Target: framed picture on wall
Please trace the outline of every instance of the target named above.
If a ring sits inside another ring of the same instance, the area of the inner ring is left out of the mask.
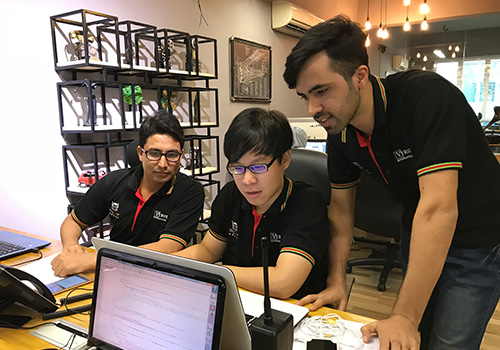
[[[230,37],[231,51],[231,101],[236,102],[240,101],[245,102],[254,102],[271,103],[271,47],[235,37]]]

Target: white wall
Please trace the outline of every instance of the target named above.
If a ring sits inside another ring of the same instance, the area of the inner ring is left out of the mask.
[[[218,42],[219,66],[219,79],[210,85],[219,88],[221,126],[216,133],[222,137],[232,118],[243,108],[254,106],[281,110],[289,117],[299,117],[307,115],[306,109],[293,92],[288,90],[282,79],[285,58],[296,41],[294,37],[275,32],[271,28],[271,2],[263,0],[200,0],[208,26],[201,24],[197,0],[105,0],[72,0],[18,0],[8,1],[2,0],[0,16],[1,49],[0,62],[1,72],[0,147],[2,151],[0,171],[0,225],[53,238],[59,238],[59,227],[66,214],[68,201],[65,192],[62,158],[63,138],[60,134],[56,92],[56,84],[60,79],[54,68],[50,30],[50,16],[83,8],[117,16],[121,20],[133,20],[154,25],[160,28],[170,28],[216,38]],[[229,39],[233,35],[272,47],[273,96],[271,104],[230,103],[230,94],[229,65]],[[221,154],[221,164],[225,165],[225,160]]]

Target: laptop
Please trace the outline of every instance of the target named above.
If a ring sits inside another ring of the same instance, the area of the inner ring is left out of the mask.
[[[102,350],[112,349],[121,350],[146,349],[150,350],[163,349],[219,349],[226,287],[224,279],[217,275],[112,249],[104,248],[98,251],[87,346]]]
[[[51,242],[31,237],[26,236],[12,232],[3,230],[4,231],[0,231],[0,261],[5,260],[14,256],[26,253],[32,250],[40,249],[47,246],[51,244]]]
[[[92,243],[100,255],[101,250],[118,252],[129,255],[142,258],[146,258],[150,261],[154,261],[158,264],[162,263],[179,268],[184,268],[217,276],[222,278],[225,283],[226,293],[223,308],[221,337],[220,342],[220,349],[225,350],[236,349],[247,350],[251,350],[251,339],[245,316],[233,273],[225,267],[161,253],[141,248],[101,239],[94,237]],[[98,270],[103,268],[98,266],[96,270],[96,283],[98,283]],[[112,286],[113,294],[117,290],[116,286]],[[91,333],[95,338],[95,333],[89,329],[89,337]],[[91,322],[90,327],[96,326]],[[100,311],[97,307],[96,312]],[[91,319],[96,316],[92,315]]]

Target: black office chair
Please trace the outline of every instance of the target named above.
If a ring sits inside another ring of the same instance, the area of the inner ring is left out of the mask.
[[[285,175],[292,180],[305,182],[313,186],[317,190],[318,190],[327,204],[330,202],[330,183],[328,175],[327,160],[327,155],[324,153],[312,150],[300,148],[292,149],[291,161],[289,167],[285,170]]]
[[[355,215],[354,226],[359,229],[376,235],[385,237],[385,240],[368,239],[364,237],[355,237],[354,240],[360,242],[382,245],[386,247],[385,255],[374,250],[369,257],[350,260],[347,263],[346,272],[351,274],[353,266],[383,266],[379,279],[377,287],[378,291],[385,291],[387,278],[393,268],[402,268],[399,252],[400,226],[402,210],[402,204],[394,200],[387,189],[368,174],[364,170],[361,174],[361,180],[356,189]]]
[[[289,167],[285,170],[285,175],[293,181],[301,181],[309,184],[319,191],[325,202],[329,205],[331,189],[328,173],[327,160],[327,154],[317,151],[306,149],[298,148],[296,149],[292,149],[291,161]],[[347,297],[349,298],[352,287],[355,281],[355,277],[347,275],[346,278],[346,283]]]
[[[138,139],[135,139],[131,141],[127,147],[126,155],[127,159],[127,161],[130,167],[134,167],[140,164],[139,155],[138,157],[137,151],[137,147],[139,143]]]

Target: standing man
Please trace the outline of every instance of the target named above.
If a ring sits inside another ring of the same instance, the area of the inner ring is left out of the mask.
[[[331,237],[330,245],[331,267],[327,290],[301,299],[302,304],[313,302],[311,310],[330,302],[342,310],[346,309],[345,269],[352,239],[355,190],[361,171],[366,171],[386,185],[394,197],[403,202],[404,212],[402,217],[401,254],[407,266],[405,278],[393,310],[388,319],[370,323],[362,328],[364,340],[368,341],[373,333],[379,335],[381,349],[416,349],[421,345],[422,349],[478,349],[487,324],[498,302],[500,291],[500,227],[496,218],[500,205],[500,166],[489,148],[477,118],[461,92],[453,85],[436,73],[413,70],[392,75],[383,80],[370,74],[365,43],[366,35],[359,26],[341,15],[311,28],[300,40],[287,58],[284,80],[306,102],[310,115],[328,131],[329,174],[332,188],[329,214]]]
[[[175,254],[180,256],[212,263],[220,261],[234,273],[238,286],[257,293],[263,293],[261,238],[267,236],[269,243],[269,282],[270,296],[278,298],[300,298],[312,293],[318,293],[326,287],[327,267],[328,222],[326,204],[317,191],[305,183],[293,182],[283,175],[291,160],[292,131],[286,117],[278,111],[268,111],[258,108],[250,108],[242,111],[234,119],[224,137],[224,152],[228,160],[227,170],[235,179],[224,186],[213,202],[211,216],[208,223],[209,230],[200,244],[193,245]]]
[[[64,250],[51,262],[55,274],[63,276],[95,269],[96,253],[90,253],[78,243],[83,229],[100,221],[109,215],[112,226],[110,236],[111,240],[167,253],[175,252],[185,248],[193,236],[203,209],[204,193],[202,186],[192,178],[179,172],[181,158],[183,153],[184,133],[176,117],[164,111],[159,111],[155,116],[144,119],[139,131],[139,144],[137,151],[141,164],[135,168],[118,170],[108,174],[93,185],[63,222],[61,228],[61,239]]]

